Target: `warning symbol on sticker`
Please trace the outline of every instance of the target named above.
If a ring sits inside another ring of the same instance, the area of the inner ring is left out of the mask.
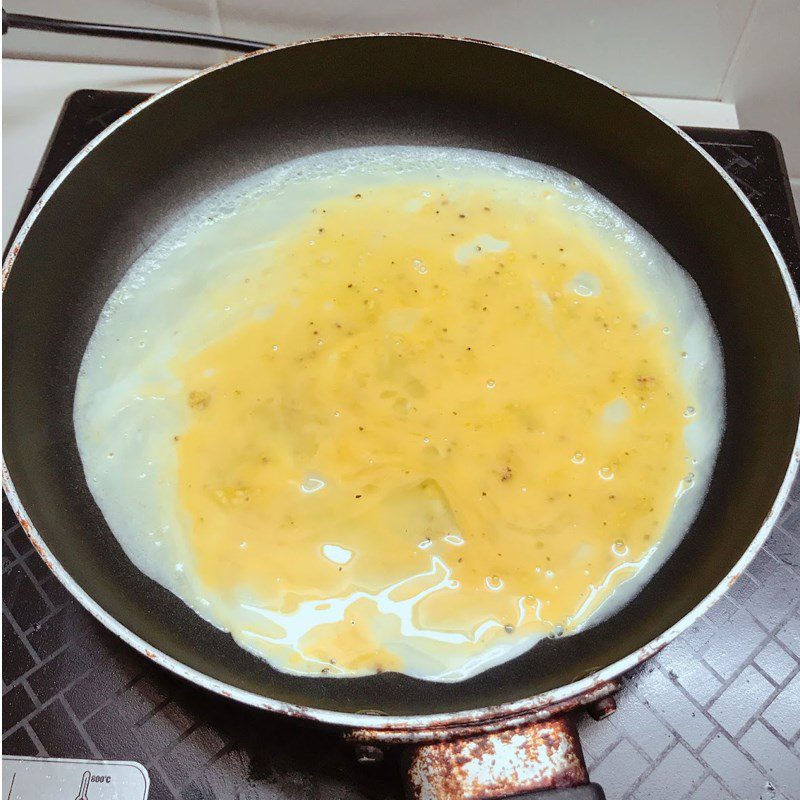
[[[91,772],[85,771],[82,776],[80,790],[75,800],[89,800],[88,795],[88,789],[91,776]]]

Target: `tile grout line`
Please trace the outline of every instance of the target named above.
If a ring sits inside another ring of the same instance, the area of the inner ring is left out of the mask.
[[[12,629],[22,643],[34,662],[34,667],[38,668],[44,663],[30,643],[27,637],[18,624],[8,609],[4,605],[3,610],[3,617],[5,621]],[[9,686],[9,688],[18,682],[18,680],[34,671],[32,668],[16,678]]]

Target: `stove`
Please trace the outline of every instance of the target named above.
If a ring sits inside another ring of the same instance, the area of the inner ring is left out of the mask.
[[[108,632],[75,602],[46,568],[3,500],[3,754],[16,756],[137,762],[148,772],[150,800],[227,800],[325,798],[398,800],[403,796],[397,763],[391,755],[379,764],[359,764],[334,731],[256,711],[200,690],[151,663]],[[609,800],[800,800],[800,481],[769,540],[730,592],[672,645],[623,681],[617,712],[602,722],[581,719],[582,742],[592,778],[603,786]],[[800,284],[800,232],[779,143],[768,133],[754,131],[689,128],[685,131],[717,160],[749,197],[775,238],[796,282]],[[138,93],[83,90],[68,97],[17,224],[61,169],[86,142],[147,96]],[[67,783],[59,798],[109,797],[97,783],[112,767],[83,772],[84,762],[77,762],[77,784]],[[8,800],[31,800],[35,796],[17,789],[8,777]]]

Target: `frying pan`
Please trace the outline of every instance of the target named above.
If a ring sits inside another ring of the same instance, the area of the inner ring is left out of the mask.
[[[770,531],[797,468],[800,361],[796,292],[776,246],[747,200],[709,157],[677,129],[611,86],[548,60],[488,43],[431,36],[396,34],[337,37],[262,51],[212,68],[144,102],[89,144],[56,179],[22,227],[5,264],[3,424],[6,487],[11,503],[40,554],[70,591],[102,623],[156,662],[201,686],[259,708],[344,727],[367,760],[387,744],[409,742],[408,790],[417,797],[501,797],[537,789],[583,784],[588,780],[569,711],[585,704],[602,716],[619,676],[661,648],[709,607],[739,575]],[[672,556],[627,606],[600,624],[572,636],[544,641],[514,660],[458,684],[436,684],[390,673],[351,679],[304,678],[280,673],[247,652],[133,567],[112,536],[85,483],[72,424],[73,393],[83,352],[105,301],[132,262],[192,205],[234,182],[281,162],[318,151],[375,144],[441,145],[482,149],[553,164],[592,185],[647,229],[696,280],[721,337],[726,375],[727,422],[717,465],[700,514]],[[586,784],[563,797],[601,797],[599,788]]]

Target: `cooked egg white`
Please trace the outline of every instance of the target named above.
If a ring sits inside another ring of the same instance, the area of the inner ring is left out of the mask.
[[[600,620],[629,600],[676,545],[698,511],[712,471],[723,425],[723,378],[719,345],[708,313],[692,280],[650,236],[599,194],[563,172],[531,162],[474,151],[401,147],[330,152],[282,165],[199,206],[130,270],[107,303],[83,359],[76,390],[73,422],[90,490],[114,533],[136,566],[278,669],[302,675],[355,676],[390,670],[437,681],[459,681],[525,652],[543,637],[568,635]]]

